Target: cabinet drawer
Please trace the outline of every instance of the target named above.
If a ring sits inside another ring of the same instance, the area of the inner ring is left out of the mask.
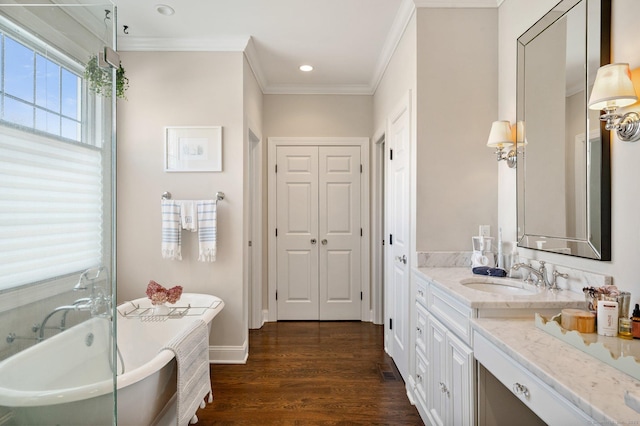
[[[474,354],[476,359],[526,405],[544,421],[548,424],[561,425],[593,425],[593,420],[567,400],[502,351],[480,334],[474,333]]]
[[[417,303],[416,306],[416,349],[422,352],[423,355],[426,354],[427,346],[427,328],[428,314],[425,308],[421,305]]]
[[[462,304],[433,285],[429,287],[428,298],[428,310],[432,313],[450,330],[466,344],[471,346],[471,332],[470,319],[472,315],[472,309]]]
[[[416,394],[423,406],[426,406],[428,386],[429,386],[429,366],[428,362],[421,352],[417,351],[416,354]]]
[[[416,302],[426,307],[427,305],[427,297],[428,283],[425,279],[421,277],[419,273],[414,273],[415,280],[416,286],[416,295],[415,293]]]

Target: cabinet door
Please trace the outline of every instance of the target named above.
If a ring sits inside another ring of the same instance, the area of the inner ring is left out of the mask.
[[[431,316],[427,324],[428,330],[428,336],[429,352],[431,356],[430,363],[431,376],[430,385],[429,411],[435,424],[441,426],[448,425],[446,413],[447,413],[448,399],[447,395],[448,391],[446,386],[447,378],[447,365],[446,358],[447,354],[446,329],[443,325]]]
[[[473,400],[473,391],[474,369],[473,354],[472,350],[461,341],[450,333],[448,333],[446,342],[447,358],[447,378],[446,385],[449,392],[447,393],[449,405],[448,410],[448,419],[447,423],[453,425],[471,425],[474,423]]]

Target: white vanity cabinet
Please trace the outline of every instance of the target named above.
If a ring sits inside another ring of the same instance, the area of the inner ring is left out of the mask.
[[[595,421],[544,383],[481,335],[476,334],[474,338],[474,347],[477,360],[490,372],[519,398],[529,409],[535,413],[547,424],[560,425],[593,425]]]
[[[442,425],[474,425],[474,359],[470,344],[470,335],[469,320],[471,316],[471,310],[460,305],[453,299],[430,286],[429,282],[418,274],[414,274],[416,285],[415,302],[416,314],[415,333],[414,394],[416,404],[425,424]]]
[[[472,350],[435,318],[431,318],[429,325],[429,339],[432,357],[432,370],[431,393],[432,397],[430,412],[435,424],[442,425],[473,425],[473,375],[474,367]]]

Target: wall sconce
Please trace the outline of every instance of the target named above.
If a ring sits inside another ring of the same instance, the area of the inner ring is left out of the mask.
[[[516,149],[512,134],[511,126],[509,121],[494,121],[492,124],[490,134],[487,143],[487,147],[496,148],[497,161],[505,160],[509,168],[514,168],[516,164]],[[504,152],[504,148],[510,146],[512,147],[507,153]]]
[[[601,120],[606,122],[605,130],[616,130],[621,141],[640,141],[640,115],[636,112],[629,112],[623,115],[616,114],[617,108],[632,105],[638,100],[633,84],[629,64],[625,63],[616,63],[603,66],[598,69],[588,105],[590,110],[603,110],[604,114],[600,115]]]

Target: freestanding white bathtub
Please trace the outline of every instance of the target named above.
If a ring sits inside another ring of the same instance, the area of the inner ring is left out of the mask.
[[[109,343],[110,323],[108,319],[96,317],[73,327],[0,362],[0,418],[12,417],[4,425],[113,425],[114,387],[111,363],[113,349]],[[215,296],[185,292],[175,306],[179,308],[173,313],[185,313],[167,318],[149,317],[151,305],[147,297],[118,305],[117,330],[117,342],[124,364],[117,355],[117,421],[118,426],[162,425],[175,424],[176,364],[173,352],[161,349],[191,321],[202,318],[210,327],[212,319],[224,308],[224,302]],[[10,411],[11,415],[3,416],[3,411]],[[186,312],[182,307],[192,306]]]

